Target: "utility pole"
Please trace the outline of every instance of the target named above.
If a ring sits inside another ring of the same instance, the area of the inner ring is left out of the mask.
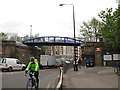
[[[118,0],[118,46],[120,46],[120,40],[119,42],[120,38],[119,36],[120,34],[120,0]],[[120,82],[120,77],[119,75],[118,82],[119,84]],[[118,85],[118,90],[120,90],[120,85]],[[119,50],[118,51],[119,53]]]

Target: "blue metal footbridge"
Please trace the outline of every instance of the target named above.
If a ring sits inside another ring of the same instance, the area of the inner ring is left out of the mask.
[[[76,41],[75,45],[78,46],[82,45],[80,44],[85,44],[85,42],[78,39],[75,39],[68,37],[52,36],[45,36],[43,37],[39,37],[26,40],[25,40],[21,43],[28,45],[42,45],[53,46],[57,45],[60,46],[58,45],[63,46],[74,46],[74,40]]]

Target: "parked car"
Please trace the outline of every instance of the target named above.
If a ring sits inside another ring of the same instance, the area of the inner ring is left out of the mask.
[[[7,70],[11,72],[11,71],[16,70],[24,70],[25,68],[25,64],[23,64],[20,60],[13,58],[1,58],[0,61],[0,69],[5,70]]]

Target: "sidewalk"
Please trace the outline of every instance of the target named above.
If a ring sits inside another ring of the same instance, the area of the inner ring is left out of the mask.
[[[66,74],[63,75],[63,89],[68,88],[75,88],[73,89],[77,88],[118,88],[118,76],[113,72],[113,68],[111,67],[83,67],[77,71],[74,71],[73,68],[68,70]],[[114,89],[117,90],[119,89]],[[109,90],[111,89],[107,89]]]

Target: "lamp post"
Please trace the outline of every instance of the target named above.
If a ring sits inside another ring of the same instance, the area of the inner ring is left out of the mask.
[[[76,53],[75,49],[76,45],[75,34],[75,19],[74,8],[74,4],[60,4],[60,6],[68,5],[72,5],[73,9],[73,24],[74,34],[74,59],[75,63],[74,67],[74,71],[78,71],[78,67],[76,63],[76,54],[75,53]]]

